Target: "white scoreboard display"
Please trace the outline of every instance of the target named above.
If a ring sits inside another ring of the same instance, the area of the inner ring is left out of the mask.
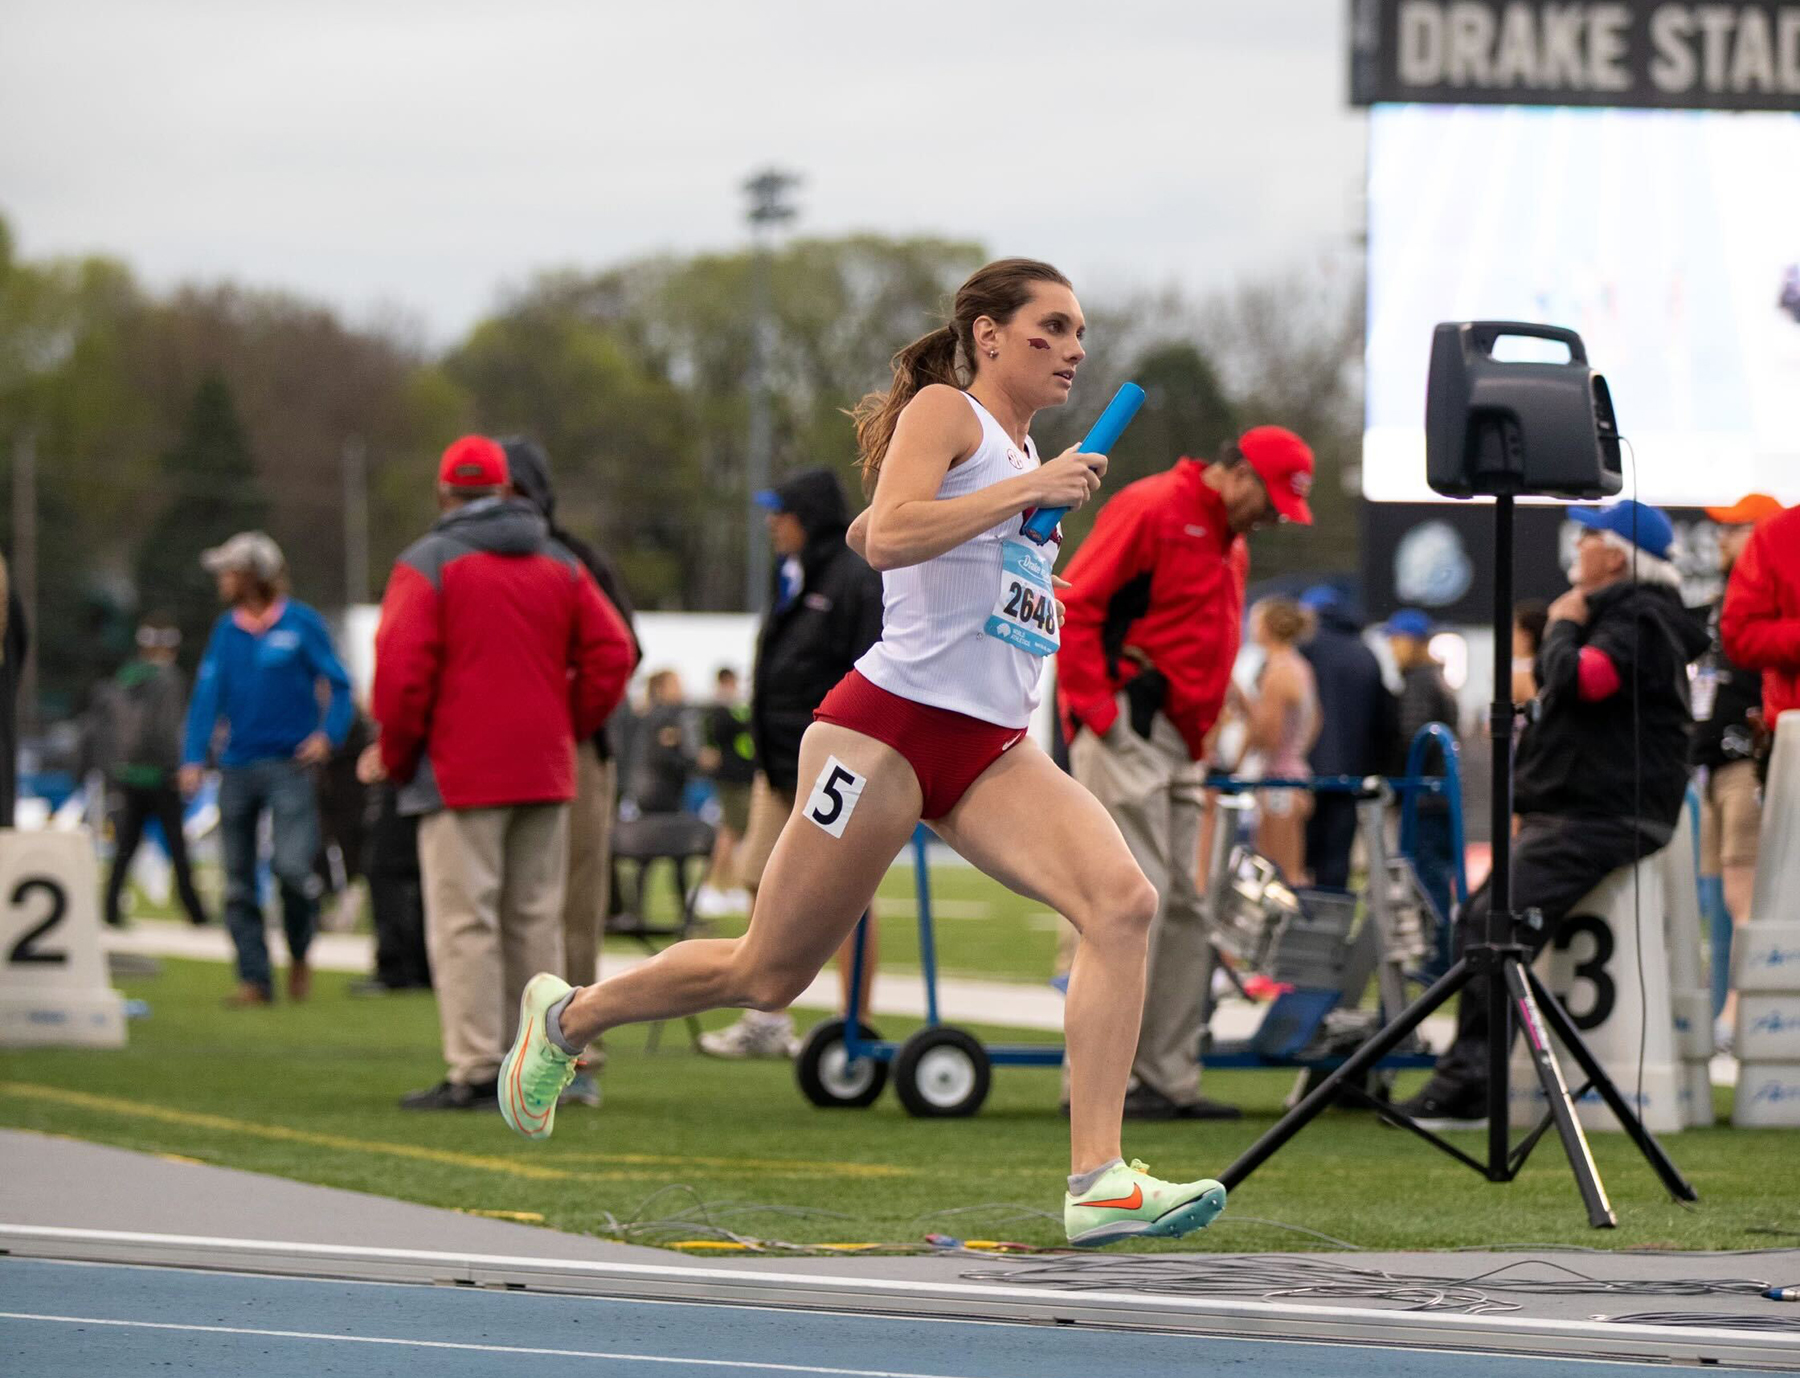
[[[1593,366],[1608,378],[1620,425],[1636,459],[1636,496],[1662,506],[1726,505],[1752,490],[1800,503],[1800,113],[1417,104],[1386,104],[1370,110],[1368,185],[1368,308],[1363,493],[1379,501],[1425,501],[1423,419],[1430,333],[1441,320],[1509,319],[1571,326],[1583,336]]]
[[[101,941],[97,899],[97,868],[93,839],[86,829],[70,831],[0,831],[0,1046],[59,1044],[104,1047],[122,1047],[126,1041],[123,997],[110,987]]]

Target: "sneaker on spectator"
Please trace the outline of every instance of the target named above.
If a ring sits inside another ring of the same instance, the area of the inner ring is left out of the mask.
[[[598,1082],[585,1063],[578,1063],[579,1070],[559,1098],[559,1105],[577,1104],[598,1109],[602,1103],[602,1095]]]
[[[794,1031],[791,1016],[785,1012],[777,1013],[746,1011],[735,1023],[723,1029],[703,1034],[699,1040],[700,1051],[710,1056],[736,1060],[757,1059],[784,1059],[791,1056],[790,1048],[794,1041]]]
[[[1715,1020],[1714,1037],[1714,1055],[1734,1055],[1735,1023],[1721,1016]]]
[[[748,892],[741,889],[727,891],[705,884],[697,893],[695,903],[695,914],[702,918],[718,918],[747,914],[749,909]]]
[[[399,1102],[400,1108],[411,1110],[475,1110],[492,1108],[498,1104],[498,1079],[476,1084],[454,1083],[446,1080],[434,1086],[407,1094]]]

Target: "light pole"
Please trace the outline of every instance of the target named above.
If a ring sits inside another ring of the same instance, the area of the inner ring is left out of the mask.
[[[767,167],[742,184],[749,201],[747,213],[754,244],[752,271],[752,323],[749,430],[747,439],[746,500],[769,486],[772,453],[772,421],[770,408],[769,367],[773,329],[770,272],[770,247],[778,226],[796,216],[796,209],[785,197],[800,182],[799,176]],[[768,547],[763,512],[752,502],[746,501],[747,535],[745,581],[745,607],[751,612],[762,612],[767,586]]]

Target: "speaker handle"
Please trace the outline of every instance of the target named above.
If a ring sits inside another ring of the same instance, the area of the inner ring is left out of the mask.
[[[1496,340],[1507,336],[1537,338],[1561,342],[1569,348],[1572,362],[1586,364],[1587,358],[1584,344],[1576,331],[1566,328],[1525,322],[1482,321],[1470,323],[1469,327],[1473,340],[1484,353],[1491,356]]]

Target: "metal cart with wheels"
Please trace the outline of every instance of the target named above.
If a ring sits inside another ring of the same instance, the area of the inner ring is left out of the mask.
[[[805,1098],[821,1108],[865,1108],[878,1099],[891,1072],[897,1094],[910,1115],[927,1118],[968,1116],[977,1112],[989,1093],[993,1066],[1060,1066],[1063,1054],[1060,1045],[985,1045],[969,1031],[939,1021],[936,963],[927,847],[935,835],[921,823],[912,837],[919,930],[920,958],[926,1002],[926,1025],[901,1042],[886,1041],[866,1022],[855,1027],[843,1016],[816,1025],[804,1040],[796,1060],[796,1076]],[[850,1009],[859,1007],[868,918],[866,913],[856,928],[849,995]]]
[[[902,1042],[885,1041],[871,1024],[836,1016],[813,1027],[796,1057],[796,1077],[806,1099],[820,1108],[866,1108],[878,1100],[891,1074],[900,1100],[910,1114],[928,1119],[976,1114],[989,1093],[993,1066],[1060,1067],[1064,1054],[1061,1045],[986,1045],[966,1030],[940,1022],[927,847],[935,835],[921,823],[912,837],[926,1024]],[[1348,1050],[1322,1045],[1328,1019],[1376,977],[1382,1007],[1402,1008],[1405,1003],[1399,968],[1378,950],[1360,952],[1347,948],[1335,982],[1285,991],[1271,1004],[1255,1039],[1209,1051],[1202,1060],[1207,1067],[1331,1069],[1348,1056]],[[1398,856],[1376,858],[1381,873],[1403,878],[1416,828],[1416,799],[1431,793],[1449,799],[1454,852],[1453,882],[1458,899],[1467,898],[1461,863],[1462,828],[1458,760],[1454,737],[1436,723],[1421,730],[1411,746],[1406,775],[1387,780],[1346,777],[1255,781],[1213,776],[1206,783],[1226,800],[1259,788],[1323,789],[1358,793],[1376,834],[1381,809],[1396,795],[1402,802],[1401,850]],[[852,1011],[860,1005],[868,917],[865,913],[855,931],[849,1001]],[[1368,910],[1383,917],[1365,925],[1367,944],[1382,946],[1389,893],[1372,884]],[[1443,747],[1447,772],[1441,777],[1418,774],[1428,743],[1433,740]],[[1390,1057],[1383,1065],[1389,1071],[1430,1063],[1421,1052]],[[1440,927],[1446,917],[1431,910]]]

